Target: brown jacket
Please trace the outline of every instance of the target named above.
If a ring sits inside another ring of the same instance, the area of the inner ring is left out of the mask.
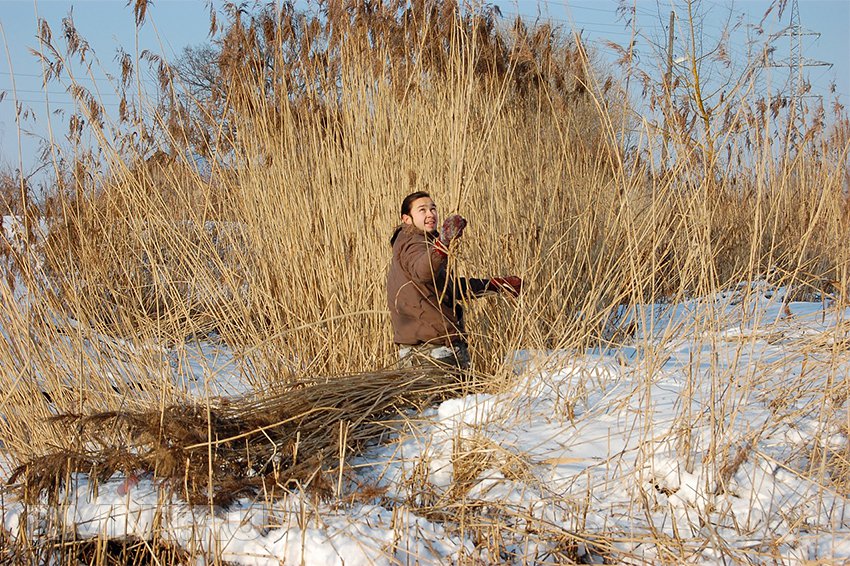
[[[465,342],[465,334],[461,298],[480,296],[489,291],[487,279],[467,279],[447,276],[447,257],[436,250],[433,244],[437,236],[436,232],[428,234],[411,225],[402,225],[392,239],[393,256],[387,279],[387,298],[393,329],[394,343],[409,345],[428,343],[449,345],[453,342]]]

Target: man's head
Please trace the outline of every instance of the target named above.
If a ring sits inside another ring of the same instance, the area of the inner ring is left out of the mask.
[[[436,206],[429,194],[423,191],[417,191],[406,196],[402,203],[401,210],[401,218],[403,223],[415,226],[425,232],[432,232],[436,230],[439,220]]]

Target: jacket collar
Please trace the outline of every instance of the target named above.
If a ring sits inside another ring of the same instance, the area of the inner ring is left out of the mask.
[[[398,235],[404,234],[407,237],[414,237],[421,236],[423,232],[418,228],[412,224],[401,223],[396,229]],[[435,230],[433,231],[424,233],[428,240],[432,241],[439,237],[439,232]]]

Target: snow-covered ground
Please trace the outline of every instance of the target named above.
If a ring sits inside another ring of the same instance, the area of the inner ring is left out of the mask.
[[[391,440],[349,460],[350,470],[340,481],[340,497],[324,502],[295,491],[280,499],[241,500],[227,509],[193,508],[178,500],[167,500],[146,476],[134,482],[115,475],[92,491],[86,476],[76,477],[60,508],[30,508],[27,530],[36,535],[41,522],[58,518],[84,537],[158,536],[186,548],[238,564],[347,564],[556,563],[565,547],[593,562],[606,558],[617,563],[691,562],[838,563],[850,560],[850,514],[844,492],[850,482],[837,476],[831,455],[847,455],[847,409],[850,311],[840,311],[830,303],[783,302],[784,292],[757,281],[709,298],[646,308],[636,318],[638,329],[631,346],[583,353],[516,351],[517,378],[499,394],[479,394],[443,402],[404,423]],[[175,382],[197,395],[239,393],[246,390],[232,353],[201,342],[172,356]],[[24,508],[8,493],[2,498],[4,528],[13,538],[20,535]]]

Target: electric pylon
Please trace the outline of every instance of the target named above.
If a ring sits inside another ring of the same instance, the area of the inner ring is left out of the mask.
[[[766,60],[765,65],[771,67],[786,67],[790,69],[788,87],[790,99],[789,133],[792,142],[796,137],[803,119],[803,100],[805,96],[803,74],[803,67],[833,66],[827,62],[808,59],[803,56],[803,49],[802,40],[803,36],[812,36],[819,37],[820,33],[803,28],[800,22],[798,0],[792,0],[790,24],[782,30],[772,35],[769,39],[772,41],[780,37],[788,37],[790,45],[790,55],[788,59],[780,61]]]

